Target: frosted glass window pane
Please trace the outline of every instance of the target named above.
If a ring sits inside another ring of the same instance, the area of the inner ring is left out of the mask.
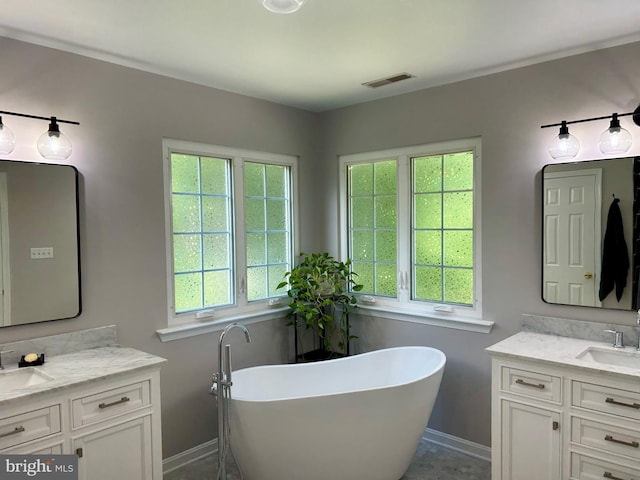
[[[184,195],[172,194],[173,220],[173,231],[176,233],[181,233],[200,232],[200,206],[199,197],[194,195]]]
[[[229,244],[230,238],[230,234],[203,234],[203,268],[207,269],[230,268]]]
[[[245,201],[245,213],[246,231],[265,231],[265,207],[263,199],[255,199],[247,198]]]
[[[245,162],[244,166],[245,184],[245,195],[250,196],[265,197],[264,180],[264,165],[250,162]]]
[[[268,255],[267,260],[269,264],[282,263],[287,261],[287,233],[267,233],[267,247]]]
[[[286,195],[286,167],[271,165],[266,165],[266,187],[267,191],[266,193],[268,197],[279,197],[284,198]]]
[[[266,203],[267,213],[267,230],[286,230],[286,214],[287,202],[284,200],[280,200],[268,199]]]
[[[364,285],[360,293],[374,293],[374,274],[373,263],[354,262],[356,261],[352,262],[353,270],[357,275],[355,278],[358,283]]]
[[[417,299],[428,301],[442,301],[442,272],[441,268],[433,267],[415,267],[415,294]]]
[[[176,273],[194,271],[202,269],[201,243],[201,239],[200,235],[194,235],[176,234],[173,241],[175,261],[174,266],[174,272]]]
[[[444,228],[473,228],[473,196],[472,192],[459,192],[455,193],[447,193],[443,194],[444,200]]]
[[[227,207],[228,197],[202,197],[202,205],[203,231],[208,232],[221,232],[228,231],[229,227],[229,224],[227,216]]]
[[[288,265],[274,265],[268,267],[268,296],[271,297],[283,294],[284,290],[277,290],[276,288],[280,282],[284,280],[284,275],[288,269]]]
[[[374,258],[374,238],[372,230],[360,230],[352,232],[352,260],[365,260],[372,261]]]
[[[415,231],[415,263],[423,265],[440,265],[442,260],[442,235],[441,231]]]
[[[450,266],[473,267],[473,235],[471,231],[444,231],[444,265]]]
[[[373,228],[374,224],[373,201],[373,197],[365,197],[363,198],[353,198],[351,206],[352,206],[352,220],[351,224],[352,228]]]
[[[246,237],[247,241],[247,265],[249,266],[262,265],[266,263],[266,252],[265,233],[248,233]]]
[[[376,244],[375,242],[376,253],[375,257],[377,262],[391,262],[395,263],[397,257],[396,244],[396,231],[378,230],[375,232]]]
[[[195,156],[179,154],[171,154],[171,170],[172,192],[189,193],[199,193],[199,175],[198,171],[199,167],[198,162],[199,158]]]
[[[375,177],[374,193],[377,195],[391,194],[395,195],[397,189],[396,170],[396,161],[386,161],[384,162],[376,162],[374,165],[374,179]]]
[[[440,155],[435,156],[423,157],[413,159],[414,169],[414,192],[418,193],[425,192],[436,192],[442,190],[442,160]]]
[[[473,152],[460,152],[462,153],[449,154],[444,156],[444,190],[471,190],[473,187]]]
[[[267,297],[267,267],[252,267],[247,269],[247,295],[249,301],[265,298]]]
[[[396,296],[397,292],[397,274],[395,265],[382,264],[376,263],[376,289],[375,293],[378,295],[392,296]]]
[[[204,286],[205,306],[208,307],[226,305],[231,303],[230,295],[231,291],[230,284],[230,270],[219,270],[221,271],[204,272]]]
[[[396,197],[395,196],[389,196],[375,197],[375,226],[378,228],[395,228],[396,224]]]
[[[199,273],[193,273],[191,274],[178,274],[174,276],[175,290],[175,310],[178,312],[202,308],[202,275]]]
[[[473,305],[473,273],[472,269],[445,268],[445,301],[451,303],[457,303],[469,305]]]
[[[442,223],[441,194],[420,194],[414,196],[414,204],[415,214],[414,227],[419,229],[426,228],[442,228]]]
[[[374,193],[373,186],[373,164],[366,164],[364,165],[355,165],[350,167],[351,183],[351,195],[355,196],[358,195],[371,195]]]
[[[201,157],[201,188],[203,194],[213,194],[224,195],[228,194],[228,160],[208,157]]]

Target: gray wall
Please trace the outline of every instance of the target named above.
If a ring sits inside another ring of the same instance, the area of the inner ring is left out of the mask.
[[[519,331],[522,312],[632,325],[635,313],[544,304],[541,297],[541,168],[553,161],[546,148],[559,129],[540,129],[541,124],[633,111],[640,102],[640,42],[523,68],[337,110],[323,115],[324,160],[330,168],[324,169],[327,188],[320,202],[329,206],[329,225],[338,225],[337,155],[477,136],[482,136],[482,276],[484,319],[497,322],[491,334],[467,333],[444,328],[367,318],[358,324],[358,351],[396,345],[421,344],[441,348],[449,357],[441,389],[429,427],[485,445],[490,445],[490,361],[483,348]],[[598,135],[609,126],[603,121],[570,126],[570,131],[580,139],[582,147],[576,160],[602,158],[597,146]],[[640,130],[627,117],[622,123],[636,136],[630,155],[640,153]],[[327,242],[335,252],[339,249],[335,229],[327,229]]]
[[[632,324],[633,314],[548,305],[540,301],[540,168],[550,161],[545,149],[555,132],[538,128],[543,123],[633,109],[639,103],[640,44],[615,48],[320,114],[310,113],[8,39],[0,39],[0,109],[43,115],[56,115],[81,122],[80,126],[63,127],[75,146],[70,161],[81,173],[81,232],[84,312],[78,319],[0,329],[0,343],[116,323],[120,342],[169,359],[162,373],[162,397],[164,457],[171,456],[215,437],[215,407],[207,392],[211,373],[216,367],[217,333],[162,344],[154,331],[166,326],[166,281],[161,138],[168,137],[300,156],[302,251],[328,250],[337,255],[337,155],[473,136],[483,136],[482,255],[485,317],[497,323],[491,335],[391,321],[367,319],[358,325],[360,351],[391,345],[416,344],[433,345],[445,351],[449,361],[430,427],[483,444],[490,444],[489,391],[489,360],[483,348],[519,330],[521,312]],[[254,344],[234,344],[234,367],[285,361],[288,354],[287,328],[279,320],[252,326]],[[19,143],[11,159],[39,160],[34,141],[47,126],[45,122],[7,117]],[[583,141],[582,159],[599,157],[596,140],[605,123],[570,129]]]

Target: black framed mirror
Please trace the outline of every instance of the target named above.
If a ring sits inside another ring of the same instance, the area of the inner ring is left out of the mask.
[[[640,176],[640,156],[545,165],[542,171],[542,298],[546,303],[629,310],[638,310],[638,256],[640,252],[640,228],[636,219],[640,209]]]
[[[2,327],[77,317],[81,312],[80,259],[78,213],[78,172],[74,166],[18,161],[0,160],[0,281],[3,293],[0,308],[0,323]]]

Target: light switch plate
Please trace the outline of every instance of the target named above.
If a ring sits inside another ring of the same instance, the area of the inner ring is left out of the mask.
[[[30,249],[31,259],[42,259],[53,258],[54,254],[53,247],[36,247]]]

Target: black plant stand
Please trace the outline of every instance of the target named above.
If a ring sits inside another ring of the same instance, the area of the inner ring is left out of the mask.
[[[350,328],[349,315],[347,314],[345,319],[347,336],[345,353],[331,351],[326,349],[322,338],[318,334],[318,339],[320,347],[314,350],[307,352],[299,352],[298,327],[298,320],[297,316],[294,316],[293,324],[294,328],[294,339],[295,359],[295,363],[299,363],[320,361],[344,357],[350,355],[350,341],[349,337],[350,333]]]

